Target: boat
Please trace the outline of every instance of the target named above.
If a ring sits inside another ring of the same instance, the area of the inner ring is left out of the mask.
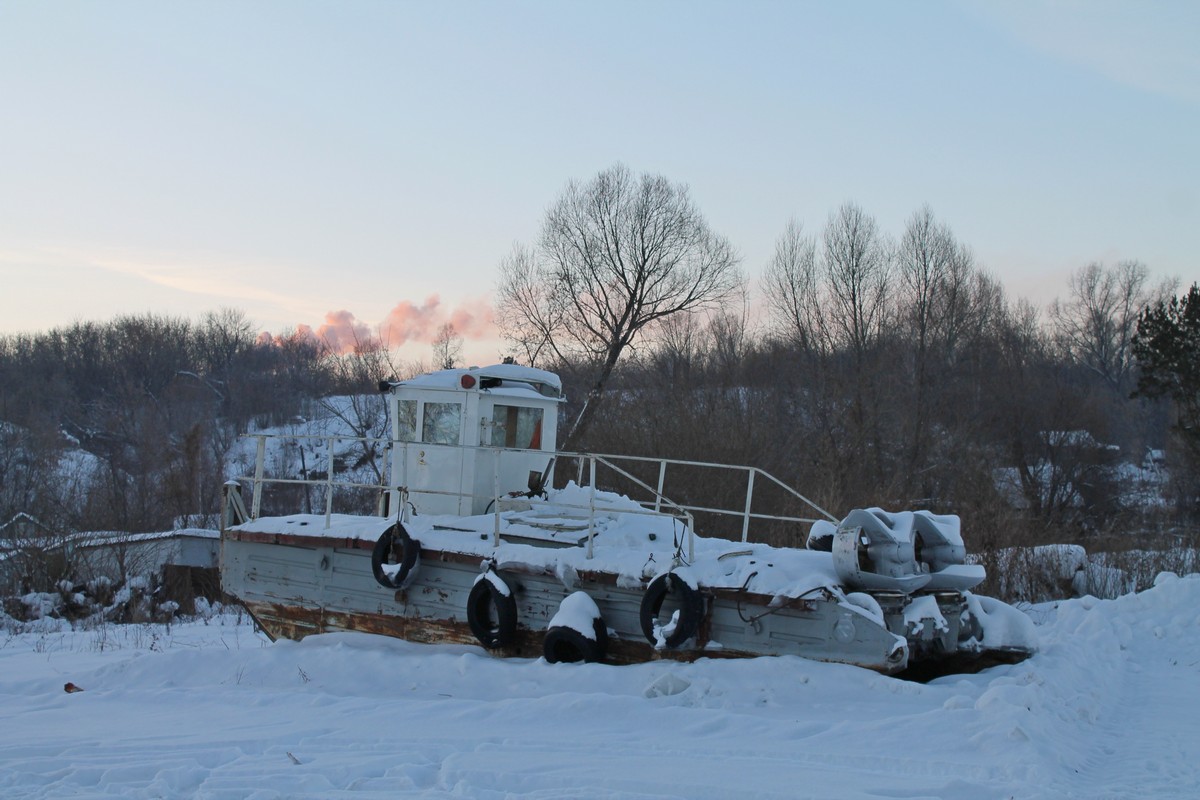
[[[634,663],[652,660],[793,655],[854,665],[889,675],[965,671],[1027,657],[1035,648],[1032,624],[1022,612],[998,600],[971,592],[987,577],[983,566],[968,563],[957,515],[856,508],[837,518],[782,481],[755,467],[669,459],[557,451],[555,446],[564,396],[560,377],[547,370],[507,363],[449,370],[379,384],[390,435],[355,443],[379,449],[384,465],[379,480],[361,480],[337,470],[338,436],[321,440],[324,470],[271,469],[267,463],[283,435],[256,434],[254,473],[226,483],[219,568],[224,592],[241,602],[269,637],[294,639],[331,631],[358,631],[422,642],[478,645],[496,654],[568,662]],[[667,496],[677,473],[702,470],[714,485],[737,487],[738,502],[727,508]],[[319,492],[324,512],[263,515],[264,493],[298,487]],[[334,508],[338,490],[372,498],[373,508],[348,514]],[[697,518],[725,519],[726,536],[700,535]],[[766,495],[787,498],[785,514],[760,508]],[[774,542],[750,534],[772,525]]]

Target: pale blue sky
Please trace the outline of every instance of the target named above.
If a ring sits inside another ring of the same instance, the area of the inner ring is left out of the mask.
[[[442,304],[424,319],[486,302],[494,287],[497,264],[516,241],[534,240],[545,209],[570,178],[586,179],[617,161],[688,184],[713,228],[731,238],[754,282],[790,216],[817,233],[833,208],[853,199],[896,236],[911,213],[926,202],[1012,291],[1042,305],[1065,291],[1067,273],[1091,261],[1143,260],[1158,275],[1200,281],[1200,2],[961,2],[761,3],[20,2],[0,2],[0,331],[30,330],[148,310],[191,316],[223,306],[238,306],[267,331],[321,323],[326,312],[345,309],[372,326],[404,300],[421,310],[435,293]]]

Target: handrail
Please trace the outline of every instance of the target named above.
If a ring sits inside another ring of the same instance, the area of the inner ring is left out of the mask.
[[[578,484],[583,486],[584,465],[589,466],[588,485],[591,497],[589,504],[589,558],[595,512],[596,464],[601,465],[649,493],[653,499],[649,502],[635,501],[649,513],[666,514],[687,519],[689,533],[693,527],[694,513],[708,513],[742,518],[742,542],[748,542],[750,521],[757,520],[808,523],[817,522],[816,518],[754,512],[752,508],[756,477],[761,476],[830,521],[837,522],[837,518],[810,499],[774,476],[757,467],[678,459],[558,451],[554,452],[482,446],[436,445],[442,447],[496,451],[493,461],[493,498],[497,515],[495,536],[499,536],[499,502],[503,497],[499,484],[500,457],[503,452],[527,453],[538,452],[557,460],[579,459]],[[325,488],[325,510],[326,528],[331,522],[334,488],[355,488],[399,491],[407,496],[409,490],[406,479],[396,483],[390,473],[392,464],[386,453],[398,446],[406,449],[411,445],[428,447],[431,443],[399,442],[384,438],[310,434],[243,434],[257,440],[254,476],[240,479],[253,482],[253,497],[250,516],[254,520],[260,515],[263,486],[272,484],[321,486]],[[668,465],[746,472],[746,491],[742,509],[719,508],[675,502],[663,493]],[[264,475],[267,439],[304,440],[320,440],[326,443],[326,469],[323,478],[277,478]],[[384,444],[384,468],[377,483],[334,480],[334,442]],[[652,486],[623,467],[620,462],[658,464],[657,486]],[[469,493],[421,488],[423,494],[465,497]]]
[[[688,460],[625,455],[594,454],[600,459],[616,459],[660,464],[663,468],[660,474],[659,484],[660,490],[665,477],[665,464],[736,470],[744,470],[763,476],[831,521],[838,522],[838,518],[834,516],[807,497],[774,476],[758,467],[746,465],[734,465],[715,462],[705,462]],[[571,453],[561,453],[566,457],[585,457],[589,454]],[[781,519],[810,522],[817,521],[811,519],[786,517]],[[731,513],[726,511],[718,511],[710,509],[697,509],[719,513]],[[743,512],[731,512],[740,516]]]
[[[684,507],[671,500],[661,493],[661,483],[659,489],[652,488],[632,474],[612,463],[610,456],[594,455],[581,456],[589,459],[593,464],[598,461],[611,469],[615,472],[655,495],[655,511],[660,511],[663,502],[682,512],[686,511]],[[594,466],[591,475],[594,481]]]
[[[369,484],[351,481],[334,481],[334,469],[333,446],[335,441],[384,444],[385,457],[392,446],[392,440],[378,437],[360,437],[325,434],[242,434],[243,438],[257,439],[254,475],[252,479],[252,501],[250,519],[257,519],[260,515],[263,486],[271,484],[288,484],[314,486],[323,485],[326,489],[325,525],[327,529],[331,524],[333,487],[358,488],[386,490],[390,486],[383,480],[390,465],[390,458],[384,458],[384,469],[380,474],[381,482]],[[325,479],[320,480],[301,478],[273,478],[264,476],[265,468],[266,443],[267,439],[302,440],[317,440],[327,442],[326,454],[327,464]]]

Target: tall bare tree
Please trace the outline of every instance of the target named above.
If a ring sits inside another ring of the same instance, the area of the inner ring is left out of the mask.
[[[547,212],[536,249],[518,248],[502,263],[497,305],[503,335],[530,353],[548,350],[560,358],[582,358],[592,365],[594,378],[583,409],[562,444],[568,448],[582,439],[611,373],[623,354],[652,323],[679,313],[712,308],[743,283],[738,257],[729,241],[711,230],[684,185],[671,183],[665,177],[648,174],[635,177],[626,166],[619,164],[603,171],[587,183],[571,182]]]
[[[820,296],[821,278],[817,266],[815,241],[805,234],[802,223],[792,218],[776,242],[775,250],[762,275],[761,288],[772,316],[784,335],[803,351],[811,351],[827,340],[822,334],[823,324]]]
[[[656,327],[654,344],[649,354],[649,369],[668,383],[685,384],[690,382],[694,369],[699,365],[703,347],[701,325],[694,314],[678,314],[664,319]]]
[[[899,317],[908,330],[914,353],[912,390],[911,431],[908,448],[908,470],[910,474],[917,472],[926,451],[926,435],[930,414],[928,393],[931,362],[930,350],[935,328],[939,320],[938,305],[944,301],[943,293],[953,274],[952,265],[959,249],[948,227],[936,221],[931,208],[927,204],[911,216],[896,252],[896,261],[900,300]]]
[[[709,322],[708,331],[710,346],[709,360],[712,367],[724,377],[729,378],[736,375],[750,345],[750,335],[748,315],[748,304],[744,302],[739,306],[735,306],[729,311],[722,311],[715,314]]]
[[[1070,279],[1070,299],[1066,302],[1056,301],[1050,306],[1049,314],[1058,346],[1066,356],[1092,371],[1116,391],[1128,393],[1133,363],[1132,342],[1139,314],[1144,307],[1172,296],[1178,282],[1170,279],[1153,288],[1149,286],[1149,269],[1138,261],[1125,261],[1109,269],[1098,263],[1091,263],[1075,272]]]
[[[860,359],[883,328],[888,308],[887,299],[891,269],[891,256],[889,243],[874,219],[854,203],[846,203],[831,214],[822,234],[822,268],[826,279],[829,325],[837,344],[847,347]]]
[[[452,369],[462,357],[463,347],[463,338],[457,331],[452,323],[447,322],[440,327],[433,343],[433,357],[435,369]]]
[[[925,205],[911,216],[897,250],[897,271],[904,307],[901,313],[909,325],[918,351],[918,378],[938,318],[937,307],[947,283],[955,277],[953,267],[959,249],[949,228],[936,220],[930,207]]]

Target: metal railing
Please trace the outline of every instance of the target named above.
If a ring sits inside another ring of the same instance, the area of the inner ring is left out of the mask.
[[[635,500],[647,513],[671,516],[684,520],[689,533],[693,533],[695,513],[703,513],[741,518],[741,542],[748,542],[751,520],[764,520],[812,524],[821,518],[836,522],[837,518],[789,485],[757,467],[675,459],[603,454],[536,451],[479,446],[437,445],[441,447],[494,452],[491,505],[495,510],[495,543],[499,544],[501,503],[507,496],[500,488],[500,464],[503,453],[539,454],[551,459],[551,464],[574,460],[578,463],[576,484],[589,489],[589,506],[563,506],[588,511],[588,556],[591,557],[597,492],[597,468],[602,467],[651,495],[649,500]],[[251,482],[253,492],[249,517],[256,520],[261,514],[263,488],[270,485],[322,486],[325,491],[325,527],[331,524],[334,490],[340,488],[370,489],[380,492],[379,513],[383,515],[383,497],[385,492],[398,491],[403,507],[410,493],[404,475],[393,481],[391,473],[394,452],[399,450],[401,469],[407,469],[407,450],[410,446],[429,447],[427,443],[398,442],[388,439],[330,435],[246,434],[257,441],[254,475],[239,480]],[[677,502],[665,495],[668,466],[728,471],[744,476],[745,496],[740,508],[725,508]],[[295,441],[312,440],[324,441],[326,462],[323,478],[269,477],[266,473],[267,441],[274,439]],[[380,456],[384,461],[379,481],[370,483],[336,479],[335,446],[338,442],[382,445]],[[819,514],[819,518],[752,511],[757,479],[764,480]],[[633,473],[634,464],[657,465],[657,482],[654,486]],[[466,497],[475,495],[461,490],[421,488],[419,494]]]
[[[748,541],[749,526],[752,519],[810,523],[817,522],[817,518],[756,513],[752,512],[756,476],[760,476],[783,490],[790,496],[816,511],[829,521],[838,522],[837,518],[789,485],[757,467],[675,459],[629,456],[575,454],[575,457],[597,459],[615,471],[653,493],[657,502],[662,501],[693,513],[699,512],[742,517],[742,542]],[[670,502],[663,494],[668,465],[726,470],[746,473],[746,493],[742,510],[716,508]],[[654,463],[659,465],[657,487],[651,487],[616,465],[615,461]]]
[[[250,516],[251,520],[260,517],[263,487],[271,484],[288,485],[325,486],[325,515],[327,528],[331,522],[334,488],[357,488],[377,490],[388,489],[387,478],[392,444],[391,439],[329,435],[285,434],[244,434],[248,438],[257,439],[254,475],[251,480],[253,489]],[[265,475],[267,441],[276,439],[291,441],[317,440],[326,442],[326,467],[324,479],[269,477]],[[335,480],[335,447],[336,442],[356,442],[364,444],[382,444],[384,468],[380,472],[381,480],[373,483],[339,480]]]

